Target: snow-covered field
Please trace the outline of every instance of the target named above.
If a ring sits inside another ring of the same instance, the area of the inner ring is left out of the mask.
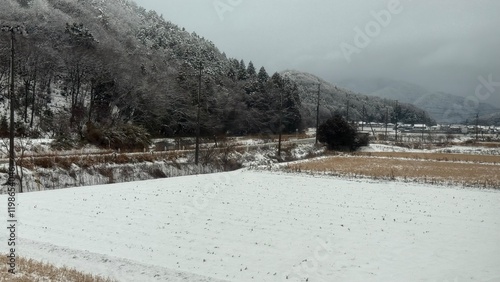
[[[235,172],[49,191],[18,195],[18,254],[113,278],[119,281],[372,281],[500,281],[500,191],[489,190],[448,188],[392,182],[350,181],[333,178],[259,172],[241,170]],[[6,252],[8,230],[0,234]],[[7,211],[7,197],[2,194],[0,203]],[[6,224],[6,213],[1,213],[0,219]]]

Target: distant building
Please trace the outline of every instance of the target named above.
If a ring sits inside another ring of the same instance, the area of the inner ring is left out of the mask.
[[[409,124],[401,124],[403,125],[399,125],[398,128],[399,129],[402,131],[409,131],[413,130],[413,125]]]
[[[468,129],[467,126],[460,125],[454,124],[456,125],[451,125],[449,128],[449,132],[451,133],[460,134],[464,134],[468,133]]]
[[[431,131],[440,131],[442,130],[442,126],[440,125],[433,125],[435,126],[431,126]]]

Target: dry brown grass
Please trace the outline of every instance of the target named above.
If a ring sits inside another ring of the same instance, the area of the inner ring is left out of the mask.
[[[67,170],[74,164],[80,167],[85,168],[107,163],[122,164],[148,162],[167,160],[174,160],[185,155],[182,153],[172,151],[168,152],[159,152],[152,154],[151,152],[139,153],[120,153],[98,154],[66,155],[55,155],[57,154],[32,157],[26,157],[18,161],[18,165],[29,169],[33,169],[37,167],[46,168],[60,167]]]
[[[478,145],[479,146],[490,148],[500,148],[500,142],[479,142]]]
[[[500,156],[488,155],[478,155],[460,154],[438,153],[422,153],[400,152],[358,152],[353,155],[360,156],[385,157],[388,158],[400,158],[420,160],[444,161],[459,162],[467,162],[489,164],[500,164]]]
[[[493,141],[488,142],[486,141],[480,141],[471,140],[467,141],[454,144],[456,145],[470,146],[477,147],[496,148],[500,148],[500,142],[496,141],[497,142]]]
[[[437,184],[444,184],[470,186],[490,188],[500,188],[500,165],[457,162],[445,161],[439,161],[405,158],[407,159],[382,157],[352,156],[333,156],[329,157],[296,164],[289,165],[286,169],[290,171],[307,172],[317,172],[352,177],[368,177],[378,179],[402,180]]]
[[[249,135],[242,139],[243,140],[252,140],[256,139],[271,140],[278,140],[279,136],[280,135],[268,134],[261,134],[259,135]],[[282,141],[284,142],[297,139],[302,139],[311,138],[305,133],[300,133],[298,134],[283,134],[282,137]]]
[[[0,281],[23,282],[49,281],[54,282],[72,281],[77,282],[113,282],[113,280],[89,274],[87,274],[65,267],[56,267],[50,264],[20,257],[17,258],[17,269],[18,273],[14,275],[8,272],[7,259],[6,255],[2,255],[3,259],[0,268]]]

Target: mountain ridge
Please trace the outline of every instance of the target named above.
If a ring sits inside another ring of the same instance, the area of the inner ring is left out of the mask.
[[[440,123],[465,123],[469,120],[474,119],[478,113],[482,116],[486,116],[500,112],[500,109],[488,103],[480,102],[476,105],[469,105],[468,98],[448,93],[438,91],[433,92],[419,85],[407,82],[395,80],[378,78],[372,79],[355,79],[345,80],[339,83],[341,85],[346,85],[354,89],[358,89],[362,93],[371,96],[376,96],[389,99],[393,99],[412,104],[427,111],[433,119]]]
[[[327,118],[335,114],[339,114],[347,118],[351,121],[380,122],[388,122],[392,123],[399,122],[409,123],[413,124],[418,123],[435,124],[435,122],[425,111],[407,103],[400,103],[394,100],[360,94],[326,81],[312,74],[295,70],[287,70],[280,73],[284,76],[289,77],[299,85],[299,96],[301,97],[303,109],[303,117],[307,125],[314,126],[316,120],[316,116],[318,85],[321,84],[320,120],[324,121]]]
[[[283,125],[287,133],[311,125],[312,105],[313,100],[309,95],[309,86],[316,77],[301,80],[295,75],[268,74],[264,67],[257,67],[250,61],[229,58],[210,41],[169,22],[153,11],[148,11],[129,0],[111,1],[97,0],[88,1],[68,0],[6,0],[0,14],[1,23],[24,24],[30,36],[16,39],[17,68],[16,75],[16,123],[24,136],[45,136],[92,140],[104,146],[114,136],[105,136],[115,128],[131,131],[130,125],[141,127],[154,137],[195,136],[198,119],[201,136],[230,134],[237,135],[279,132],[279,101],[283,97],[285,107]],[[322,109],[322,119],[342,111],[343,95],[352,96],[350,119],[361,119],[361,97],[323,81],[328,102]],[[0,38],[0,86],[5,96],[9,66],[9,38],[4,34]],[[427,119],[421,110],[400,103],[405,112],[401,117],[409,122],[421,122]],[[384,120],[382,113],[393,101],[379,102],[374,109],[367,103],[366,119]],[[121,136],[129,133],[121,132],[114,135]],[[2,106],[7,105],[5,98]]]

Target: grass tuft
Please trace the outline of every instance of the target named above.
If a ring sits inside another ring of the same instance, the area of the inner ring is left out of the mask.
[[[65,267],[57,267],[53,265],[31,259],[27,259],[22,257],[17,257],[16,261],[18,274],[17,272],[15,275],[8,272],[7,257],[6,255],[2,255],[3,259],[0,268],[0,281],[21,282],[35,282],[40,281],[63,282],[114,282],[114,280],[80,272],[76,270]]]

